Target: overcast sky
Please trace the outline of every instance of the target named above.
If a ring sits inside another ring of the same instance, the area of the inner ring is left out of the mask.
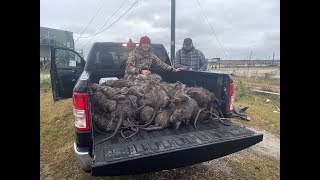
[[[209,21],[219,41],[215,37],[206,21],[196,0],[176,0],[176,51],[182,47],[182,43],[184,38],[188,37],[192,38],[194,46],[203,52],[206,58],[219,57],[222,59],[226,59],[225,53],[228,58],[235,59],[248,59],[252,50],[252,59],[272,59],[272,53],[275,52],[275,59],[280,59],[280,0],[198,0]],[[132,9],[117,22],[109,28],[99,34],[85,47],[84,46],[92,38],[80,38],[75,45],[76,50],[83,48],[85,58],[93,42],[127,42],[130,38],[135,42],[139,42],[140,37],[146,35],[150,37],[152,43],[159,43],[164,45],[169,52],[170,50],[170,39],[171,33],[170,16],[171,0],[139,0]],[[40,0],[40,26],[58,29],[67,30],[73,32],[75,41],[96,13],[102,7],[100,11],[82,36],[88,36],[98,32],[112,14],[126,1],[122,7],[109,21],[105,27],[109,26],[123,14],[136,0]]]

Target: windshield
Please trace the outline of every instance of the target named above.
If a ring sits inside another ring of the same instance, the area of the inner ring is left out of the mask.
[[[129,54],[135,47],[113,46],[96,46],[98,47],[94,47],[92,51],[88,57],[90,59],[87,63],[87,69],[125,69],[127,59],[128,59]],[[152,46],[154,50],[156,56],[157,56],[163,61],[169,64],[169,59],[165,49],[163,46],[159,46],[155,45],[156,46]],[[153,65],[151,68],[154,67]]]

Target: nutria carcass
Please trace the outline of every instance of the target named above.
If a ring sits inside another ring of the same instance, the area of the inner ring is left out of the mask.
[[[211,102],[212,102],[215,96],[214,97],[214,93],[207,90],[201,87],[188,87],[186,91],[186,94],[190,96],[191,98],[195,99],[200,107],[207,108],[210,103]]]
[[[170,127],[171,123],[170,122],[170,118],[172,114],[173,113],[169,110],[164,110],[162,111],[157,113],[157,114],[154,121],[154,125],[144,128],[140,128],[147,131],[152,131],[166,129],[164,128]]]
[[[118,131],[120,128],[125,118],[126,119],[131,119],[134,114],[135,110],[133,105],[129,97],[125,95],[125,99],[119,98],[121,99],[117,100],[117,104],[116,108],[112,113],[111,111],[111,116],[116,119],[117,123],[118,122],[116,127],[112,135],[108,137],[97,142],[97,144],[101,143],[110,139],[115,136]]]
[[[183,101],[181,104],[180,101],[175,101],[177,100],[173,99],[173,113],[170,118],[170,122],[176,125],[176,130],[182,124],[180,123],[184,123],[188,124],[190,121],[190,120],[195,118],[200,108],[197,102],[197,101],[190,97],[189,98],[187,101]]]
[[[93,103],[94,103],[96,107],[98,107],[104,111],[108,113],[109,112],[111,112],[115,110],[116,109],[116,105],[117,105],[116,101],[108,99],[101,91],[98,91],[93,94]]]
[[[125,87],[129,88],[130,87],[136,85],[133,82],[125,79],[120,79],[116,80],[109,80],[101,84],[107,86],[120,88]]]

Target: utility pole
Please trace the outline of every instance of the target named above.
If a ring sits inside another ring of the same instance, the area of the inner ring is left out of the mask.
[[[249,71],[249,67],[251,63],[252,53],[252,52],[251,50],[250,57],[248,65],[248,69]]]
[[[171,0],[171,50],[170,52],[171,62],[174,67],[175,64],[174,58],[175,54],[175,6],[176,2],[175,0]]]
[[[83,58],[83,49],[81,49],[81,55]]]
[[[273,56],[272,63],[272,67],[274,64],[274,50],[273,52]]]

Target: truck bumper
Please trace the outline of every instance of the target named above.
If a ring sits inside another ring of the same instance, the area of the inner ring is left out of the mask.
[[[86,171],[90,171],[91,170],[92,160],[92,159],[89,154],[89,151],[79,150],[77,147],[76,143],[74,143],[74,151],[78,165],[84,170]]]

